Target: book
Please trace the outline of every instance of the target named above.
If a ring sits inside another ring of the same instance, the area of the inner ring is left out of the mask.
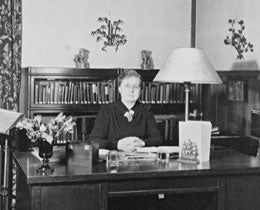
[[[155,115],[155,119],[157,127],[159,130],[163,138],[164,144],[169,145],[167,146],[171,145],[173,146],[178,145],[178,136],[179,138],[178,131],[178,126],[179,116],[175,115],[171,115],[165,114],[167,115]]]
[[[198,156],[197,156],[199,163],[207,161],[209,161],[210,153],[211,133],[212,124],[208,121],[183,121],[179,122],[179,139],[180,153],[179,155],[181,158],[182,154],[184,145],[191,144],[196,146],[198,152]]]
[[[102,96],[101,91],[101,84],[102,83],[98,82],[96,84],[96,100],[98,104],[101,104],[102,102],[102,97],[101,94]]]
[[[165,102],[168,103],[170,102],[170,84],[168,83],[166,84],[165,85]]]
[[[165,130],[164,137],[165,141],[168,141],[169,139],[169,120],[167,119],[165,119]]]
[[[151,88],[151,102],[152,104],[156,103],[156,86],[153,84]]]
[[[95,105],[98,101],[97,90],[97,84],[96,83],[92,83],[92,88],[93,102]]]
[[[109,103],[109,88],[107,83],[104,88],[105,90],[104,89],[105,93],[105,103]]]
[[[212,129],[211,134],[214,135],[219,135],[220,134],[219,127],[217,126],[216,126],[212,127]]]
[[[34,96],[34,102],[35,104],[39,104],[39,84],[37,83],[35,83]]]
[[[144,95],[145,93],[144,98],[144,103],[149,103],[149,86],[150,85],[146,84],[145,89]]]
[[[61,104],[65,104],[65,85],[61,85]]]
[[[105,90],[106,84],[105,82],[102,82],[100,87],[101,95],[101,103],[105,104],[106,102]]]
[[[64,99],[64,103],[67,104],[68,104],[68,86],[66,83],[65,88]]]
[[[175,128],[177,127],[176,124],[177,120],[173,118],[171,119],[169,119],[169,139],[170,141],[174,141],[175,139],[176,133],[175,129],[176,130]]]
[[[49,104],[51,103],[51,84],[49,83],[47,83],[46,88],[46,103]]]
[[[169,92],[169,103],[174,103],[174,84],[172,83],[170,83]]]
[[[109,84],[109,102],[113,102],[116,98],[115,89],[114,84],[111,80],[108,84]]]
[[[82,86],[82,91],[81,89],[82,93],[82,104],[87,104],[86,91],[86,82],[81,82]]]
[[[160,84],[160,92],[159,97],[160,95],[159,99],[159,103],[163,103],[163,96],[164,96],[163,92],[164,92],[163,88],[163,84]]]
[[[79,85],[78,87],[78,82],[75,82],[74,88],[74,92],[73,96],[74,96],[73,100],[73,104],[78,104],[79,102],[78,95],[79,97],[78,93]]]
[[[87,82],[85,82],[85,88],[84,86],[85,92],[85,103],[88,104],[90,103],[90,97],[89,90],[90,92],[89,87],[89,83]]]
[[[85,98],[84,100],[85,95],[84,90],[84,86],[83,81],[80,81],[79,86],[80,84],[79,91],[79,102],[80,104],[84,104],[84,102]]]
[[[54,84],[55,86],[54,82],[51,82],[50,85],[50,103],[53,104],[54,104],[54,93],[55,88]]]
[[[21,113],[13,111],[2,109],[0,109],[0,133],[7,134],[8,134],[9,130],[12,129],[23,115],[23,113]]]
[[[159,119],[156,119],[156,125],[160,133],[163,138],[163,142],[164,141],[166,140],[164,136],[165,136],[165,120],[161,118],[157,118]]]
[[[73,83],[71,83],[70,92],[70,98],[69,103],[72,104],[74,103],[75,99],[75,84]]]

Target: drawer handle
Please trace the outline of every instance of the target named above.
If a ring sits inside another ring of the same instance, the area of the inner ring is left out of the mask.
[[[165,198],[165,194],[161,194],[163,193],[159,194],[158,195],[159,200],[160,199],[164,199]]]

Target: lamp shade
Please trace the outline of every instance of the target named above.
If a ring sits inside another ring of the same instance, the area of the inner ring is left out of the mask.
[[[158,82],[184,83],[184,82],[204,84],[213,84],[222,83],[222,82],[217,73],[213,67],[210,63],[202,49],[196,48],[175,48],[172,52],[160,70],[157,74],[153,81]]]

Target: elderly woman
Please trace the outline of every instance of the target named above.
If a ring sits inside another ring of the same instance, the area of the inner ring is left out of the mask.
[[[118,80],[118,89],[121,96],[119,100],[102,106],[96,118],[95,124],[90,135],[91,140],[99,142],[100,148],[115,149],[126,151],[133,151],[137,148],[147,146],[159,146],[162,142],[162,138],[156,124],[150,105],[145,105],[139,102],[138,99],[141,93],[141,86],[142,82],[140,74],[133,70],[126,70],[120,74]]]

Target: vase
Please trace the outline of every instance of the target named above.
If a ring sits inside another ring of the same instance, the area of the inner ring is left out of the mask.
[[[42,159],[42,163],[41,167],[37,169],[37,173],[39,174],[46,175],[52,173],[54,170],[54,168],[49,165],[49,157],[50,159],[53,155],[53,143],[50,143],[44,139],[39,139],[38,141],[39,155]]]
[[[17,129],[16,132],[14,139],[15,139],[15,144],[17,145],[17,149],[19,152],[32,151],[32,149],[31,140],[28,138],[26,129]]]

